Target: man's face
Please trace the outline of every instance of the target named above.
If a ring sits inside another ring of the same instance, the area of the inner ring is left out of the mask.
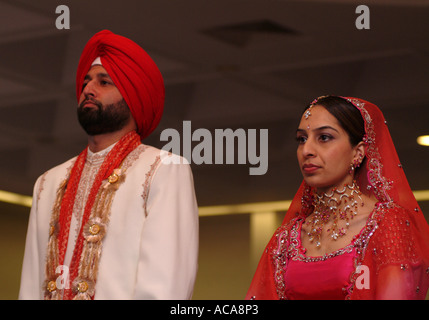
[[[79,122],[88,135],[96,135],[113,132],[120,130],[130,121],[131,115],[130,111],[122,96],[105,69],[100,65],[95,65],[90,69],[85,77],[77,111]]]

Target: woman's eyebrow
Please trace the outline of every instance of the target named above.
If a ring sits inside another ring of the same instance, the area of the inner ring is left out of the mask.
[[[339,132],[338,130],[333,127],[329,126],[323,126],[313,129],[313,131],[320,131],[328,129],[335,130],[333,131]]]
[[[323,126],[310,130],[313,131],[320,131],[328,129],[335,130],[333,131],[339,132],[338,130],[333,127],[326,125],[327,126]],[[299,128],[296,131],[297,133],[302,132],[307,132],[307,130]]]

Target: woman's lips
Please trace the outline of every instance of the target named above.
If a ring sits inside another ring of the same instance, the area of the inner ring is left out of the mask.
[[[313,164],[305,164],[307,165],[303,165],[303,167],[302,167],[304,172],[307,173],[312,173],[316,171],[321,167]]]

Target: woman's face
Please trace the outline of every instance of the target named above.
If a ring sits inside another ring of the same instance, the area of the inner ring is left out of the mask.
[[[336,118],[332,115],[322,106],[318,105],[314,105],[310,110],[310,116],[303,115],[296,133],[298,143],[297,156],[300,168],[306,183],[322,192],[325,192],[334,187],[341,187],[345,184],[350,184],[354,177],[349,173],[351,165],[355,159],[359,158],[359,152],[357,147],[352,147],[347,132],[340,125]]]

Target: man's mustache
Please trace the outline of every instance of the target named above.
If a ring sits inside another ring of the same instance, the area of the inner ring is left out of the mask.
[[[79,106],[80,109],[83,109],[84,105],[88,102],[90,102],[94,104],[99,108],[97,109],[101,109],[102,107],[102,103],[92,98],[87,98],[81,102]]]

